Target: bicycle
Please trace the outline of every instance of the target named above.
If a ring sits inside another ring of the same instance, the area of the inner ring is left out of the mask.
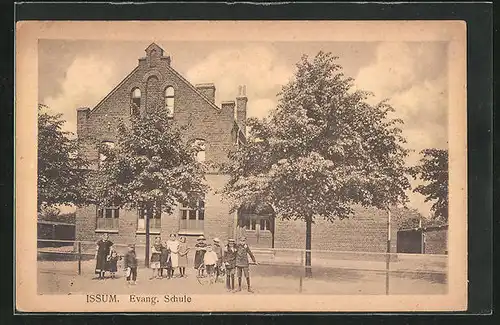
[[[208,274],[205,264],[201,264],[198,270],[197,279],[198,281],[201,285],[212,284],[219,282],[224,282],[224,278],[226,273],[225,268],[219,266],[215,266],[215,269],[214,269],[212,274]],[[219,272],[218,276],[217,274],[217,269]]]

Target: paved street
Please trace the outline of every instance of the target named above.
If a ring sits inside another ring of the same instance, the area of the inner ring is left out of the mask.
[[[152,270],[140,268],[138,274],[138,285],[129,287],[123,277],[123,272],[118,272],[118,279],[93,280],[94,261],[82,261],[82,275],[77,275],[77,263],[73,261],[38,261],[38,294],[114,293],[118,294],[139,293],[164,294],[250,294],[244,291],[237,293],[227,293],[223,283],[201,286],[195,278],[195,270],[191,268],[186,269],[188,277],[184,278],[149,280]],[[370,295],[385,294],[385,273],[381,272],[318,266],[313,268],[313,279],[303,279],[302,286],[302,294],[366,294]],[[298,294],[300,290],[300,279],[303,269],[295,266],[258,265],[251,267],[251,276],[252,286],[256,294]],[[420,274],[395,272],[390,275],[390,294],[445,294],[447,289],[446,280],[444,274]],[[244,278],[242,288],[245,288]]]

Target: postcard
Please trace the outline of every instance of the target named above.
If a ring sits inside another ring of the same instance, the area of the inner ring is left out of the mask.
[[[462,311],[467,309],[467,230],[466,23],[457,21],[19,21],[16,27],[16,84],[15,111],[16,139],[15,290],[16,309],[21,312],[343,312]]]

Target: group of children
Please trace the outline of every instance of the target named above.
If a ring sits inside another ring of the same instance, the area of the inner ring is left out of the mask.
[[[185,272],[188,262],[188,254],[190,250],[187,246],[185,237],[181,237],[178,239],[176,234],[171,234],[169,240],[162,242],[160,237],[156,237],[151,249],[150,267],[152,268],[153,272],[151,279],[160,279],[166,277],[168,279],[174,278],[174,273],[177,268],[179,269],[179,277],[186,277]],[[164,271],[166,271],[166,276],[164,272]]]
[[[226,288],[228,291],[241,291],[242,275],[245,276],[248,291],[253,292],[250,285],[249,262],[248,257],[249,255],[253,263],[257,264],[254,256],[246,242],[246,238],[241,238],[237,245],[234,239],[229,239],[224,251],[220,245],[220,240],[215,237],[213,245],[207,245],[204,236],[200,236],[195,247],[196,251],[195,256],[195,268],[198,272],[198,276],[203,276],[205,269],[209,276],[213,276],[217,279],[223,269],[226,271]],[[238,278],[238,289],[235,290],[235,272]],[[205,267],[201,267],[203,264]]]
[[[194,267],[197,271],[198,276],[205,276],[204,271],[207,275],[216,279],[220,276],[222,269],[226,274],[226,290],[231,291],[241,291],[242,276],[245,276],[248,291],[253,292],[250,285],[249,256],[254,264],[257,264],[254,256],[246,242],[246,238],[241,238],[237,244],[234,239],[229,239],[225,249],[223,249],[218,238],[214,238],[213,244],[207,244],[204,236],[199,236],[195,246]],[[162,242],[160,237],[156,237],[151,249],[150,267],[154,270],[151,279],[159,279],[164,277],[164,270],[168,271],[165,276],[170,279],[174,276],[175,269],[179,268],[179,277],[185,277],[185,270],[188,263],[188,256],[189,248],[184,237],[177,238],[176,234],[171,234],[168,241]],[[117,271],[117,263],[121,258],[113,247],[113,243],[109,240],[109,236],[105,234],[102,239],[97,242],[96,257],[96,272],[102,280],[106,271],[110,272],[113,279]],[[126,279],[129,284],[136,284],[138,262],[135,250],[135,245],[131,244],[123,258],[123,264],[126,274]],[[235,274],[238,278],[238,289],[235,290]]]

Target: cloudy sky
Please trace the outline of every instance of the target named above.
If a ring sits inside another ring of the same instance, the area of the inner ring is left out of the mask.
[[[214,82],[216,87],[216,103],[227,100],[232,100],[236,97],[239,85],[247,85],[248,117],[264,117],[277,102],[276,94],[294,73],[295,65],[303,54],[313,56],[320,50],[331,52],[338,57],[346,75],[355,78],[356,87],[374,92],[373,102],[388,98],[396,110],[395,116],[405,120],[403,131],[408,140],[408,147],[416,151],[408,158],[408,165],[417,161],[419,150],[430,147],[447,148],[447,47],[445,42],[332,42],[325,43],[303,42],[244,43],[240,42],[162,42],[158,43],[172,59],[172,67],[193,83]],[[67,130],[76,132],[76,107],[93,107],[137,65],[139,57],[143,57],[149,42],[134,42],[39,40],[39,101],[50,107],[52,111],[64,114]],[[424,203],[422,195],[410,193],[410,205],[420,210],[426,217],[429,213],[429,204]]]

